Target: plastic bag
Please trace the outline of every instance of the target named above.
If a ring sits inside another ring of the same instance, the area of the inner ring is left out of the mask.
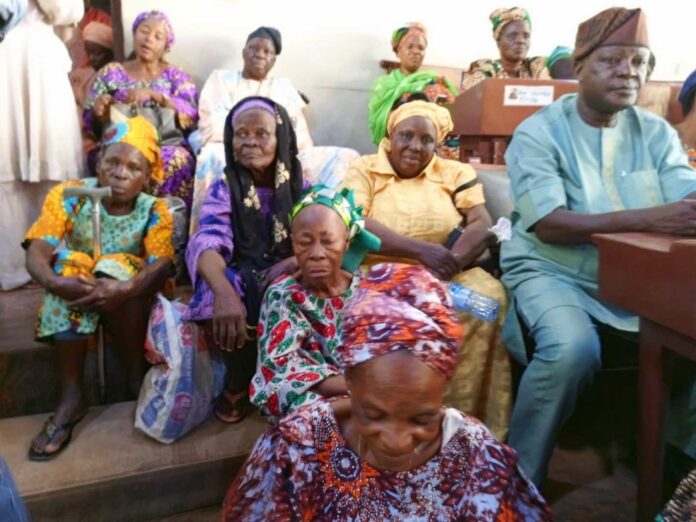
[[[146,375],[140,392],[136,411],[135,428],[160,442],[168,444],[177,440],[200,424],[211,414],[215,398],[222,393],[225,379],[225,365],[218,353],[208,351],[204,334],[194,322],[182,321],[181,316],[187,307],[183,303],[170,301],[158,293],[149,319],[145,351],[146,359],[154,365]]]

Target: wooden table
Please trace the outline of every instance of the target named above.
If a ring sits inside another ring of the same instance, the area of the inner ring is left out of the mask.
[[[664,428],[673,365],[677,355],[696,361],[696,240],[677,237],[643,233],[595,234],[592,239],[599,248],[599,298],[640,315],[639,379],[639,392],[641,425],[639,431],[639,462],[637,516],[638,521],[652,522],[660,507],[661,486],[663,478]]]

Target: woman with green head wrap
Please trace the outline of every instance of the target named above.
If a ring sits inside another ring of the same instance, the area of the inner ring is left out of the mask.
[[[546,67],[546,57],[527,58],[530,44],[531,32],[531,19],[527,10],[519,7],[499,8],[493,11],[489,17],[492,24],[493,37],[496,42],[500,55],[500,59],[482,59],[472,62],[462,81],[462,90],[466,90],[488,78],[514,78],[537,79],[550,79],[549,71]]]
[[[575,79],[574,64],[572,56],[573,52],[572,48],[564,46],[557,46],[548,57],[546,61],[546,67],[553,79]]]
[[[360,282],[356,271],[367,252],[379,250],[381,241],[365,229],[360,207],[355,207],[353,192],[347,189],[337,192],[322,185],[317,185],[307,191],[290,213],[292,247],[299,267],[297,274],[280,276],[267,289],[261,309],[258,327],[258,351],[257,370],[250,387],[251,401],[275,420],[295,410],[300,406],[326,398],[345,394],[346,388],[337,353],[343,342],[343,310]]]
[[[386,134],[387,120],[390,113],[400,101],[406,101],[414,94],[420,94],[428,101],[444,104],[452,103],[458,93],[456,87],[448,80],[432,72],[424,71],[419,71],[422,64],[427,46],[427,33],[425,28],[422,24],[413,22],[403,25],[393,32],[391,40],[392,49],[399,59],[400,67],[389,74],[378,79],[373,88],[368,107],[369,115],[369,126],[373,142],[377,145]]]

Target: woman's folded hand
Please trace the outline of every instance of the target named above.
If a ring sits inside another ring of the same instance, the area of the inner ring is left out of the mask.
[[[418,260],[426,267],[437,277],[446,281],[450,279],[460,270],[459,261],[453,253],[442,245],[435,243],[424,243],[419,252]]]
[[[47,288],[48,291],[68,301],[72,301],[80,299],[88,295],[94,290],[96,285],[95,280],[81,275],[74,277],[67,277],[57,276],[51,280]]]
[[[129,297],[129,282],[120,281],[115,279],[105,278],[92,280],[94,285],[92,291],[84,296],[68,303],[69,307],[87,310],[109,311],[118,307],[126,301]]]

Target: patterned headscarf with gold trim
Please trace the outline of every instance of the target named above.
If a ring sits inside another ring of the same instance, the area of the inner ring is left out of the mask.
[[[511,8],[499,8],[495,10],[489,15],[492,25],[494,39],[497,41],[504,28],[510,23],[516,21],[525,21],[531,26],[531,19],[527,10],[519,7],[513,7]]]
[[[116,143],[123,143],[131,145],[140,151],[151,165],[151,170],[150,175],[151,179],[157,183],[161,183],[164,179],[164,171],[163,164],[160,153],[159,136],[157,129],[143,116],[139,115],[121,122],[113,124],[106,129],[101,142],[101,147],[104,148]]]

